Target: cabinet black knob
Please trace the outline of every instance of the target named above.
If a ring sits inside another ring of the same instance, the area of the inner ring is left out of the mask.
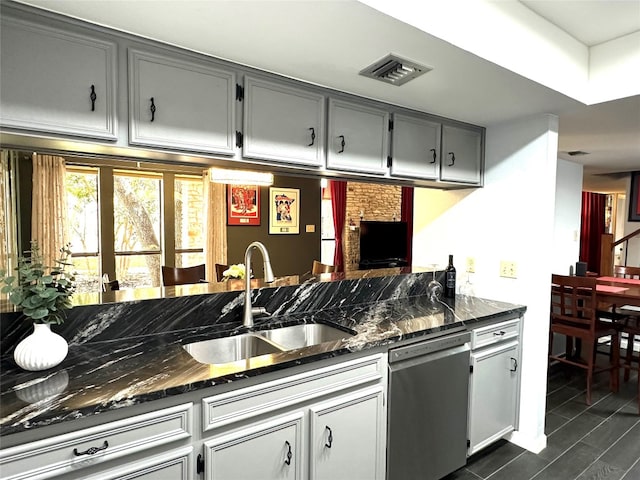
[[[340,142],[341,148],[337,153],[343,153],[345,148],[346,143],[345,142],[345,137],[342,135],[341,135],[337,137],[341,139],[341,144]]]
[[[451,157],[451,163],[448,164],[448,166],[453,166],[455,163],[455,156],[454,152],[448,152],[448,153]]]
[[[82,452],[79,452],[75,447],[73,451],[73,452],[75,456],[89,455],[93,455],[99,452],[100,451],[107,449],[109,445],[106,439],[101,447],[91,447],[86,450]]]
[[[95,111],[95,102],[97,98],[97,94],[95,92],[95,86],[93,85],[91,85],[91,89],[90,98],[92,106],[91,107],[91,111]]]
[[[332,431],[330,427],[329,426],[325,426],[325,429],[328,431],[327,442],[325,443],[325,447],[330,448],[332,447],[333,440]]]
[[[315,141],[316,136],[315,131],[316,130],[312,127],[308,129],[311,131],[311,143],[307,145],[309,146],[313,146]]]
[[[436,149],[433,148],[429,150],[432,152],[432,161],[428,163],[434,164],[436,161]]]
[[[150,106],[151,118],[151,122],[153,122],[155,118],[156,107],[154,101],[154,97],[151,97],[150,100],[151,105]]]
[[[285,441],[285,445],[287,446],[288,450],[286,454],[285,464],[288,465],[292,464],[291,463],[292,455],[291,444],[287,441]]]

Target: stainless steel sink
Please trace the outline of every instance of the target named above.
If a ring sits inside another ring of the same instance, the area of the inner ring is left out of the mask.
[[[322,324],[305,324],[286,327],[282,327],[256,332],[202,341],[183,345],[184,349],[196,360],[201,363],[219,365],[250,359],[264,355],[272,354],[302,348],[327,342],[336,342],[354,335],[353,334]]]
[[[254,334],[242,334],[239,335],[202,341],[184,345],[183,347],[193,358],[199,362],[209,364],[224,364],[268,354],[277,353],[283,351],[278,346],[274,345],[264,338]]]
[[[352,334],[330,326],[322,324],[305,324],[286,327],[275,328],[270,330],[255,332],[286,350],[296,349],[328,342],[335,342],[353,336]]]

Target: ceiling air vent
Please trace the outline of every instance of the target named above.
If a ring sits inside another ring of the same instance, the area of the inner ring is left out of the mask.
[[[359,74],[368,77],[399,86],[433,69],[431,68],[392,54],[391,53],[373,64],[359,72]]]

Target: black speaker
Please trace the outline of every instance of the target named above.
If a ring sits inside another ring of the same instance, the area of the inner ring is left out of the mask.
[[[576,276],[582,276],[582,277],[586,276],[587,270],[587,263],[585,262],[576,262],[576,266],[575,273],[576,271]]]

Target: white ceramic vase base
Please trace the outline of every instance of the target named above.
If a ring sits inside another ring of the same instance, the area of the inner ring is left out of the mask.
[[[34,324],[34,332],[19,343],[14,352],[14,359],[18,366],[25,370],[32,371],[39,371],[48,369],[56,366],[62,362],[66,357],[68,352],[68,345],[65,339],[51,330],[49,324]]]

